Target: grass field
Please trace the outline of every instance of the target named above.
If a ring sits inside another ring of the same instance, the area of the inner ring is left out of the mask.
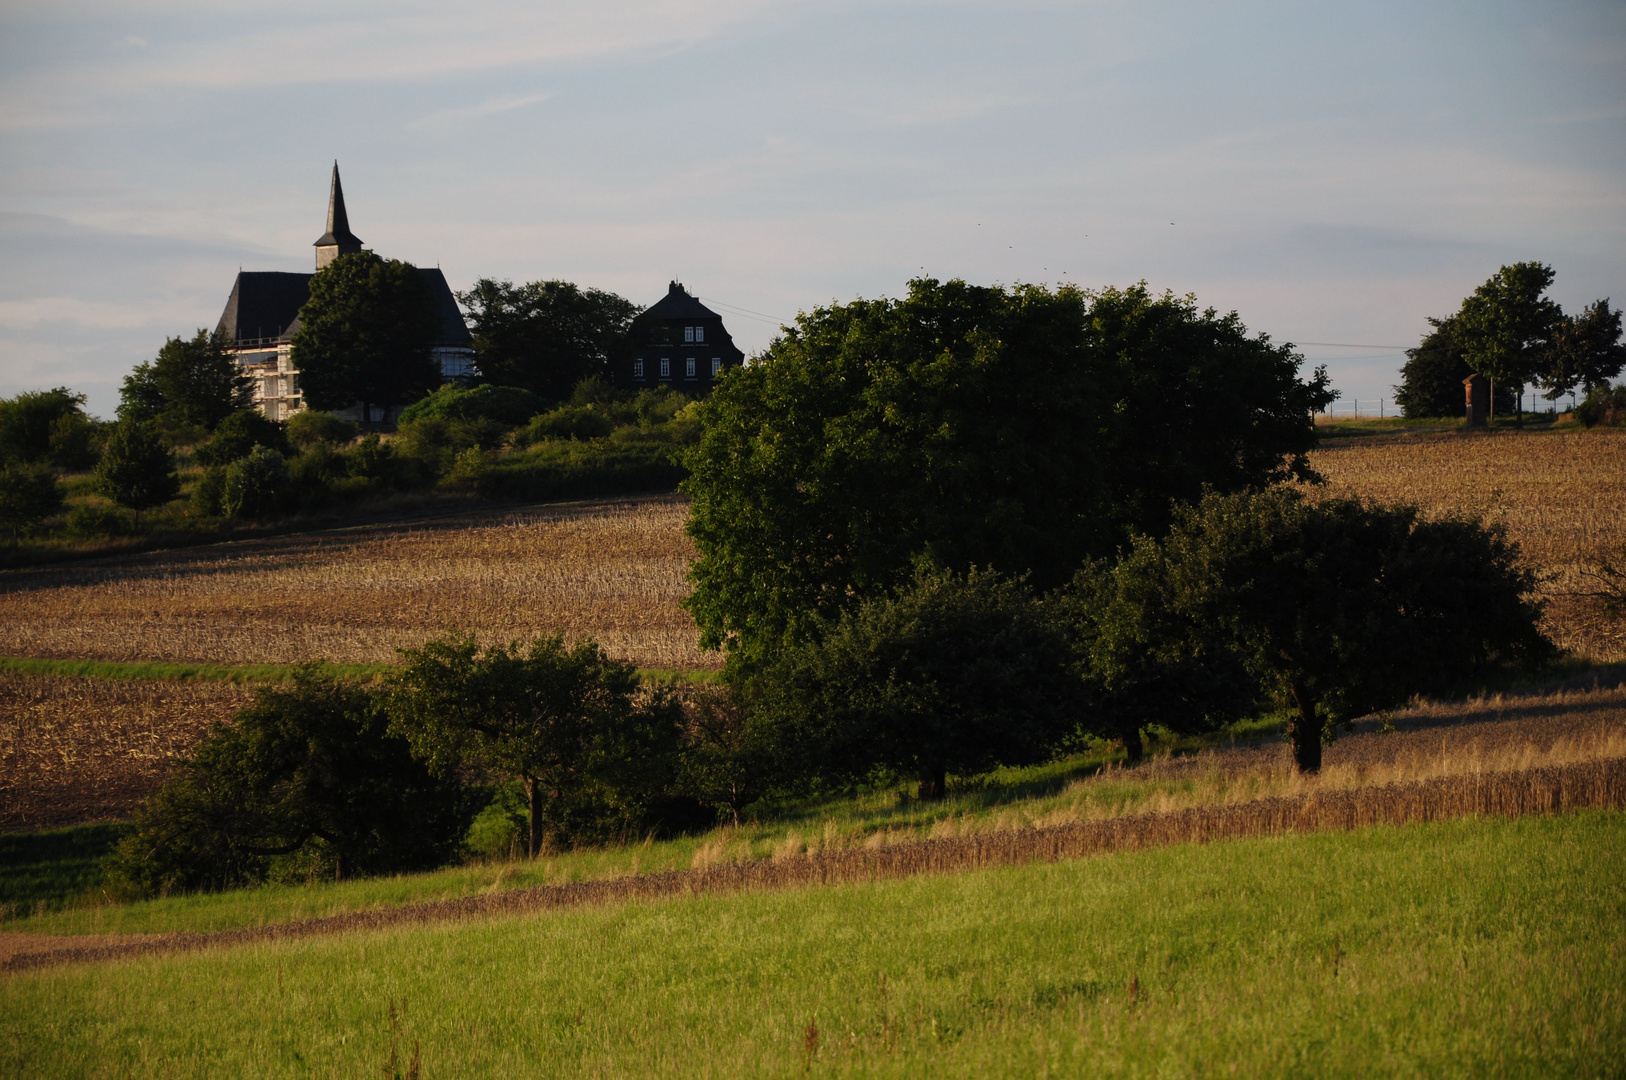
[[[1620,1075],[1626,1031],[1626,813],[1588,812],[1557,817],[1472,821],[1176,848],[943,877],[762,894],[668,900],[46,969],[0,979],[0,1073],[40,1077],[338,1076],[505,1077],[520,1076],[1117,1076]]]
[[[501,890],[606,879],[631,874],[894,847],[929,839],[945,839],[1236,805],[1262,800],[1626,757],[1626,686],[1597,690],[1567,690],[1415,708],[1393,716],[1394,733],[1381,733],[1372,721],[1328,747],[1323,772],[1313,779],[1298,775],[1281,740],[1214,746],[1189,756],[1159,758],[1131,771],[1112,765],[1112,755],[1084,756],[1032,769],[1012,770],[957,782],[942,802],[921,803],[901,787],[851,799],[783,807],[755,821],[694,836],[559,854],[535,861],[477,863],[411,876],[280,886],[116,904],[106,903],[95,887],[64,908],[62,890],[52,888],[50,868],[21,849],[7,872],[40,880],[41,893],[13,897],[4,932],[52,935],[214,931],[460,898]]]

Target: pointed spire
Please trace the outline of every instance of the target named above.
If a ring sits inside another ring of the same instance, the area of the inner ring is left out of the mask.
[[[358,252],[362,249],[362,241],[350,232],[338,166],[335,159],[332,175],[326,233],[315,242],[317,270],[322,269],[340,255]]]

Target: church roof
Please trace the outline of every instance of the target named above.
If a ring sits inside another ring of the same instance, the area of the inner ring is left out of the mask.
[[[317,247],[336,246],[344,253],[362,250],[362,241],[350,231],[337,161],[334,162],[330,193],[330,204],[327,219],[327,231],[312,245]]]
[[[299,328],[298,313],[309,297],[309,284],[314,274],[278,272],[239,272],[217,329],[238,344],[289,340]],[[431,344],[438,347],[472,347],[472,338],[443,273],[437,268],[418,268],[438,319],[437,333]]]
[[[696,298],[688,293],[682,284],[676,281],[671,281],[667,295],[643,313],[639,318],[667,319],[720,318],[718,314],[706,307]]]

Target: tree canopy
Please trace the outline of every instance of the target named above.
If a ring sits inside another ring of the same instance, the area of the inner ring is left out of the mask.
[[[1458,339],[1457,317],[1453,315],[1442,319],[1428,318],[1431,328],[1416,348],[1406,350],[1407,360],[1401,369],[1402,384],[1394,387],[1395,399],[1405,417],[1416,418],[1462,417],[1467,409],[1464,383],[1474,372],[1464,357],[1462,344]],[[1493,410],[1500,414],[1514,409],[1513,389],[1508,384],[1492,383]]]
[[[0,463],[48,464],[60,469],[84,469],[96,462],[90,445],[96,425],[84,412],[85,395],[58,386],[51,390],[24,392],[8,399],[0,399]]]
[[[96,470],[96,489],[116,503],[139,512],[162,504],[176,497],[180,488],[173,455],[158,433],[155,422],[120,420],[113,428]]]
[[[301,391],[308,406],[321,410],[347,409],[360,403],[364,422],[370,421],[371,408],[400,406],[426,395],[441,383],[440,371],[430,352],[437,326],[431,295],[414,265],[364,251],[341,255],[311,279],[310,296],[300,312],[300,328],[292,339],[292,360],[299,373]]]
[[[1290,704],[1297,714],[1289,729],[1297,762],[1305,772],[1320,769],[1322,742],[1337,722],[1401,703],[1438,681],[1495,661],[1531,662],[1550,658],[1554,648],[1537,628],[1540,607],[1528,599],[1536,580],[1501,531],[1467,519],[1424,520],[1414,506],[1381,506],[1347,498],[1311,502],[1289,488],[1206,496],[1198,506],[1182,509],[1162,548],[1162,585],[1157,600],[1180,618],[1162,623],[1175,650],[1231,649],[1266,689]]]
[[[198,431],[209,432],[232,413],[252,406],[253,385],[226,349],[230,343],[228,338],[199,328],[192,340],[179,337],[167,339],[154,360],[141,363],[124,379],[118,413],[120,419],[157,423],[162,430],[171,435],[188,435]]]
[[[479,374],[487,382],[531,391],[554,403],[566,399],[580,379],[609,375],[612,364],[628,350],[628,331],[639,310],[632,302],[616,294],[556,280],[525,283],[481,279],[467,292],[457,294],[471,321]]]
[[[1562,318],[1554,331],[1542,381],[1552,398],[1574,391],[1578,387],[1586,393],[1605,385],[1626,366],[1626,345],[1622,345],[1622,312],[1611,307],[1609,300],[1605,298],[1594,302],[1575,315]]]
[[[1331,399],[1324,372],[1302,382],[1299,355],[1186,298],[1153,295],[1143,286],[1091,294],[1070,288],[988,287],[920,279],[901,300],[863,300],[806,313],[756,362],[729,374],[702,406],[703,438],[686,458],[693,508],[689,529],[699,549],[689,606],[707,647],[725,647],[754,656],[812,637],[863,598],[881,596],[907,579],[918,556],[960,573],[978,565],[1030,577],[1040,591],[1066,583],[1086,558],[1113,555],[1134,533],[1165,529],[1175,500],[1309,474],[1306,456],[1315,439],[1311,413]]]

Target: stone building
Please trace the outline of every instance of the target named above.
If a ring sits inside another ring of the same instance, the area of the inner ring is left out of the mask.
[[[633,325],[635,346],[632,360],[618,373],[616,381],[637,389],[666,385],[696,397],[708,394],[717,376],[724,370],[744,364],[744,353],[734,345],[719,315],[688,293],[682,284],[673,280],[665,297],[637,317]]]
[[[229,339],[228,351],[235,356],[244,373],[255,381],[255,404],[268,419],[284,420],[304,407],[291,357],[291,340],[299,328],[299,311],[309,297],[310,273],[239,271],[217,329]],[[443,273],[437,268],[418,268],[438,315],[438,331],[430,350],[448,381],[473,374],[473,340]],[[334,164],[326,231],[315,243],[315,270],[320,271],[340,255],[362,251],[362,241],[350,231],[338,167]],[[382,410],[375,410],[372,422],[386,419]]]

